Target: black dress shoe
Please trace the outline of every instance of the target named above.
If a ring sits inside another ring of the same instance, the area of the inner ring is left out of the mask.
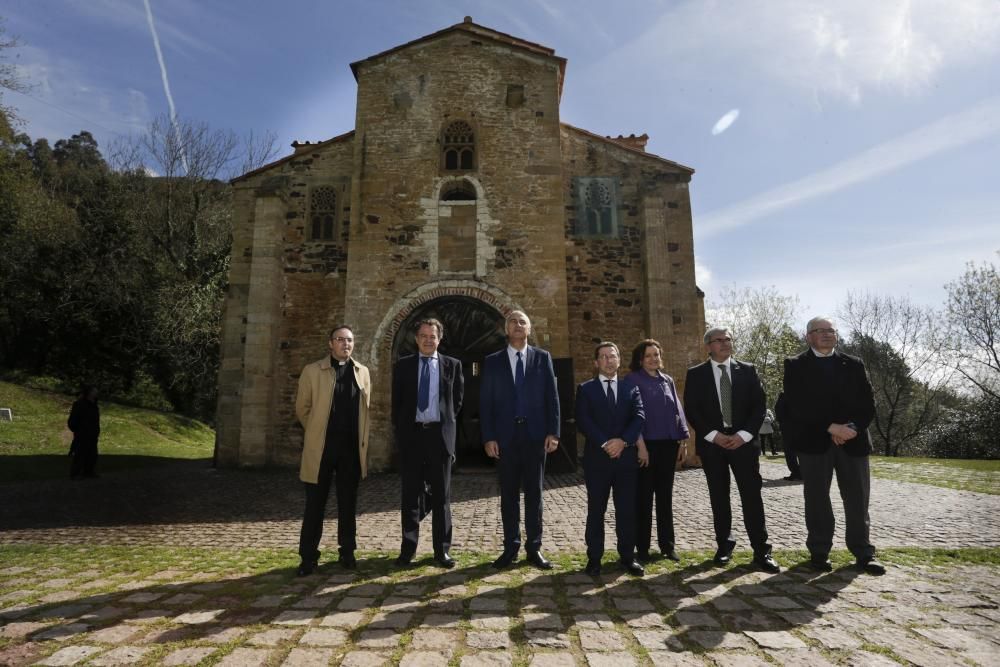
[[[539,552],[530,552],[527,556],[527,561],[542,570],[549,570],[553,568],[552,563],[548,560]]]
[[[439,555],[435,555],[434,560],[437,564],[444,568],[449,569],[454,568],[457,562],[446,552]]]
[[[671,561],[680,562],[680,558],[674,549],[670,549],[662,552],[663,557]]]
[[[508,567],[515,562],[517,555],[517,551],[505,551],[492,563],[492,567],[496,569],[503,569]]]
[[[345,569],[352,570],[357,569],[358,564],[356,559],[353,554],[342,554],[339,560],[340,566]]]
[[[753,562],[759,569],[772,574],[780,572],[780,567],[771,554],[762,554],[764,555],[755,556]]]
[[[789,475],[783,478],[786,481],[802,481],[802,477],[798,475]]]
[[[713,558],[714,563],[718,565],[726,565],[730,563],[732,553],[734,546],[726,546],[718,549]]]
[[[652,559],[651,554],[647,551],[638,551],[635,556],[635,560],[642,564],[649,563]]]
[[[413,560],[414,556],[413,554],[405,554],[401,553],[394,561],[396,566],[403,567],[407,567],[411,565]]]
[[[589,559],[587,563],[585,570],[585,574],[595,577],[601,575],[601,561],[594,559]]]
[[[296,572],[296,576],[301,577],[308,576],[312,574],[318,565],[318,561],[312,560],[302,560]]]
[[[824,556],[818,557],[810,557],[809,566],[812,570],[822,572],[833,572],[833,567],[831,561]]]
[[[620,562],[623,569],[631,575],[636,576],[643,576],[645,572],[641,564],[634,560],[626,561],[625,559]]]
[[[866,560],[858,560],[855,564],[856,569],[863,572],[871,575],[880,576],[886,574],[886,568],[874,558]]]

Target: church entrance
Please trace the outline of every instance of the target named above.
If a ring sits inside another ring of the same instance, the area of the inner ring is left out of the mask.
[[[444,324],[444,337],[439,348],[440,353],[459,359],[462,363],[465,382],[463,408],[458,417],[455,469],[483,468],[492,465],[481,445],[479,422],[480,377],[483,361],[487,355],[502,349],[506,344],[503,315],[494,308],[472,297],[449,296],[431,300],[418,306],[401,325],[393,343],[392,358],[394,362],[403,356],[416,353],[415,326],[418,321],[434,317]]]

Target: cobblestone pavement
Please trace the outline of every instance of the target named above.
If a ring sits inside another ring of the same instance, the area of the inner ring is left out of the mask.
[[[75,483],[67,481],[27,482],[0,485],[0,543],[85,544],[145,544],[236,547],[293,547],[297,542],[304,494],[293,470],[215,472],[199,462]],[[934,487],[920,484],[876,478],[872,480],[871,519],[873,543],[878,546],[973,547],[1000,547],[1000,496]],[[502,546],[497,478],[490,472],[456,474],[453,479],[454,551],[493,552]],[[545,550],[552,552],[581,552],[587,497],[580,474],[549,475],[544,496]],[[373,475],[361,484],[358,545],[365,551],[393,552],[399,546],[398,475]],[[805,547],[801,484],[782,481],[784,465],[762,462],[763,493],[771,542],[778,549]],[[714,549],[707,487],[701,470],[691,469],[676,474],[674,499],[677,546],[679,550]],[[734,529],[741,549],[748,548],[733,485]],[[835,482],[832,492],[839,525],[835,546],[843,546],[842,510]],[[333,498],[325,531],[327,538],[337,535]],[[613,510],[609,507],[607,532],[609,549],[613,539]],[[429,522],[421,536],[421,551],[429,550]]]
[[[608,567],[601,579],[566,571],[547,574],[523,565],[500,574],[483,565],[446,572],[429,566],[400,572],[368,560],[357,575],[325,563],[312,577],[294,578],[288,567],[278,570],[220,556],[218,550],[177,549],[165,558],[162,548],[111,549],[91,546],[93,561],[77,564],[65,548],[45,554],[7,548],[9,562],[0,568],[0,665],[255,665],[364,667],[372,665],[490,667],[501,665],[562,666],[697,665],[742,666],[770,665],[994,665],[999,664],[1000,568],[993,566],[895,566],[883,577],[862,576],[849,567],[818,575],[795,567],[771,576],[742,566],[719,569],[702,564],[654,565],[644,579],[631,579]]]

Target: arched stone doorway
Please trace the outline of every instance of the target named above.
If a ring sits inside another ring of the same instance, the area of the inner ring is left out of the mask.
[[[392,343],[392,363],[404,356],[416,353],[415,330],[416,323],[426,318],[436,318],[444,324],[445,334],[439,349],[441,353],[457,358],[462,362],[465,385],[463,409],[460,413],[456,439],[456,468],[487,467],[490,463],[481,446],[479,426],[479,393],[482,362],[487,355],[503,348],[507,344],[503,329],[504,315],[494,307],[476,298],[467,296],[441,296],[427,301],[415,307],[400,324]]]

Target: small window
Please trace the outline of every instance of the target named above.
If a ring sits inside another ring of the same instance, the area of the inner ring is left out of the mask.
[[[462,180],[457,182],[446,185],[442,190],[440,198],[441,201],[475,201],[477,198],[474,186],[466,180]]]
[[[512,108],[518,108],[524,105],[525,98],[523,85],[511,84],[507,86],[506,102],[506,106]]]
[[[618,237],[617,212],[617,192],[615,178],[577,178],[576,183],[576,211],[577,215],[576,226],[576,233],[581,236]]]
[[[311,240],[333,240],[336,226],[336,204],[337,200],[335,188],[328,186],[321,186],[313,189],[311,193],[310,206]]]
[[[475,170],[475,142],[474,133],[471,126],[464,121],[454,121],[448,125],[444,132],[443,141],[443,168],[450,171],[461,170]]]

